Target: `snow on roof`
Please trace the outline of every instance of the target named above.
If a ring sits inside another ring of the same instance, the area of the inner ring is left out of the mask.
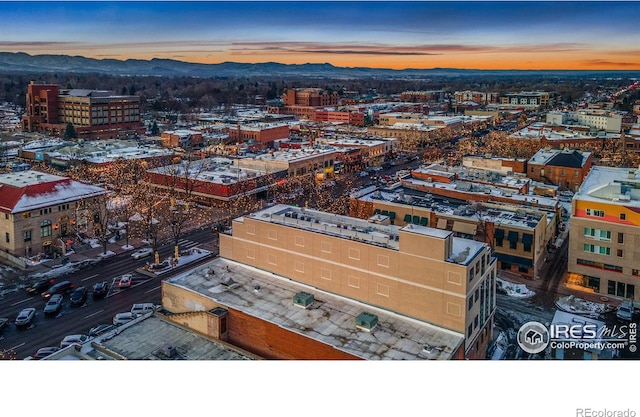
[[[601,202],[605,201],[610,204],[617,204],[627,206],[640,206],[640,169],[620,168],[598,166],[594,166],[587,175],[574,199],[586,201]]]
[[[0,176],[0,210],[5,210],[14,213],[18,213],[40,208],[76,201],[81,199],[105,194],[109,192],[103,188],[73,180],[69,178],[29,170]]]

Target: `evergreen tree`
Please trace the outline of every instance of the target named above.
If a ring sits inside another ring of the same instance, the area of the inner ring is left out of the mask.
[[[151,129],[151,134],[156,135],[158,135],[160,131],[156,121],[154,121],[152,126]]]
[[[78,137],[74,127],[71,123],[67,123],[65,131],[63,138],[66,140],[72,139],[76,139]]]

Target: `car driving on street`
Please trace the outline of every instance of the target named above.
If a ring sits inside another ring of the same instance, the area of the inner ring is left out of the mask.
[[[57,315],[62,308],[63,298],[63,294],[55,294],[48,300],[45,306],[43,311],[45,315]]]
[[[35,316],[36,312],[36,308],[25,308],[19,313],[15,320],[15,325],[18,326],[24,326],[31,325]]]

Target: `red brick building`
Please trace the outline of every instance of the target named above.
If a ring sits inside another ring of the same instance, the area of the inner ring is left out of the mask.
[[[289,126],[285,124],[276,123],[272,124],[264,123],[255,123],[257,124],[245,125],[238,124],[235,128],[229,128],[229,140],[239,143],[246,143],[250,144],[252,149],[265,149],[270,147],[273,148],[276,140],[287,139],[290,133]]]
[[[592,153],[590,152],[576,150],[565,148],[564,150],[556,149],[542,149],[535,154],[527,163],[527,176],[536,181],[544,182],[548,184],[557,185],[560,190],[564,190],[577,191],[586,176],[592,167]]]
[[[143,134],[146,130],[141,122],[140,113],[140,100],[139,96],[117,95],[112,91],[105,90],[71,89],[61,90],[57,84],[38,84],[32,81],[28,87],[25,113],[22,118],[23,131],[34,132],[43,132],[56,135],[60,135],[64,133],[67,124],[71,123],[79,136],[100,139],[110,138],[122,135]]]

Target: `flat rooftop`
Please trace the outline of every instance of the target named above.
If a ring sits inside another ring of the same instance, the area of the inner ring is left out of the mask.
[[[62,359],[94,359],[163,360],[245,360],[256,359],[251,355],[243,353],[215,340],[207,338],[154,315],[141,317],[118,328],[114,331],[99,336],[82,345],[79,354],[69,350],[59,351],[47,358],[47,360]],[[175,356],[169,357],[166,353],[166,346],[175,347]]]
[[[238,310],[279,326],[289,331],[303,335],[360,358],[371,360],[391,360],[450,359],[463,343],[464,335],[437,326],[316,289],[277,275],[222,258],[218,258],[202,266],[167,280],[165,284],[177,286],[209,298],[221,305]],[[378,316],[378,323],[370,332],[356,327],[356,317],[364,312]],[[302,291],[314,295],[314,302],[305,310],[293,304],[293,296]]]
[[[280,224],[289,227],[302,229],[318,233],[361,242],[394,250],[399,250],[400,244],[400,231],[413,233],[440,239],[444,239],[452,235],[451,231],[411,224],[402,227],[393,225],[386,225],[367,220],[309,209],[279,204],[250,214],[245,217],[267,222]],[[484,249],[485,244],[468,239],[453,237],[453,256],[445,261],[465,265]],[[464,258],[457,256],[468,247],[472,249]],[[244,221],[244,217],[240,217],[234,221]]]
[[[454,201],[429,193],[399,187],[394,189],[381,189],[375,188],[364,194],[360,194],[358,199],[362,201],[379,201],[424,208],[441,215],[464,217],[476,222],[480,220],[476,207],[466,201]],[[505,208],[505,204],[482,203],[484,209],[481,214],[483,219],[489,219],[493,222],[514,227],[529,228],[534,228],[546,214],[548,222],[555,218],[555,212],[544,212],[529,208],[525,210],[516,205],[511,209]]]
[[[623,206],[640,207],[640,169],[634,168],[619,168],[599,166],[593,166],[581,186],[578,192],[574,195],[574,199],[584,201],[601,202],[605,201],[609,204],[617,204]]]

